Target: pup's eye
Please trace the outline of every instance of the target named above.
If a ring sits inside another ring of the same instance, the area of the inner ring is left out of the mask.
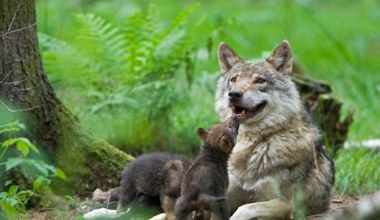
[[[260,84],[262,84],[266,82],[266,80],[262,78],[258,78],[255,82],[255,83]]]
[[[235,83],[237,79],[237,77],[235,76],[233,77],[229,80],[233,83]]]

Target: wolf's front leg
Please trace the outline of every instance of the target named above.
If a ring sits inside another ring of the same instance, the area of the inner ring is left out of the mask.
[[[230,220],[247,220],[255,218],[284,219],[293,219],[293,207],[291,202],[284,201],[276,199],[265,202],[261,202],[246,204],[239,207],[236,211],[231,217]]]

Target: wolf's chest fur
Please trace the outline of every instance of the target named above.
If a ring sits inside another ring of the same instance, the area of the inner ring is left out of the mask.
[[[236,181],[244,188],[251,188],[255,186],[257,182],[264,179],[268,176],[272,176],[285,170],[290,171],[304,163],[306,158],[312,157],[312,151],[314,135],[308,132],[300,132],[299,128],[294,128],[265,137],[248,132],[243,132],[239,134],[237,142],[229,160],[229,174],[233,176]]]

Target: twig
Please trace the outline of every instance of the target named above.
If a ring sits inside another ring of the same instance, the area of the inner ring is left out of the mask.
[[[36,23],[32,23],[34,24],[31,24],[22,28],[8,32],[4,33],[1,37],[4,37],[5,35],[20,31],[21,31],[28,28],[32,27],[36,25]]]
[[[2,37],[7,33],[9,33],[15,19],[17,15],[17,13],[19,9],[21,4],[19,3],[16,10],[14,14],[11,22],[8,28],[8,29],[5,34],[2,35]]]
[[[13,25],[15,19],[19,10],[21,4],[18,4],[16,11],[15,11],[12,19],[7,31],[3,34],[1,35],[1,39],[2,38],[7,35],[15,32],[21,31],[28,28],[32,27],[36,25],[36,23],[31,24],[19,29],[13,30],[11,32],[11,29]]]
[[[10,73],[14,71],[15,67],[13,67],[13,69],[8,72],[5,76],[0,82],[0,83],[4,82],[4,80],[8,77]]]
[[[32,110],[36,108],[40,108],[42,106],[34,106],[30,108],[22,109],[12,109],[5,104],[4,102],[0,100],[0,103],[9,111],[14,113],[17,112],[23,112]]]
[[[331,202],[334,203],[342,203],[344,202],[340,199],[332,199]]]
[[[7,82],[4,84],[15,85],[22,82],[26,81],[28,79],[22,79],[24,80],[20,80],[11,82]]]

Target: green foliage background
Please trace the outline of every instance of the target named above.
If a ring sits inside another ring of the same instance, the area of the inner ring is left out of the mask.
[[[103,137],[116,146],[135,155],[148,151],[161,150],[190,155],[197,153],[199,142],[195,132],[197,127],[208,127],[220,120],[213,109],[215,84],[219,69],[216,57],[217,46],[220,41],[228,42],[243,58],[251,59],[261,57],[283,39],[289,40],[294,50],[295,60],[302,68],[306,74],[332,85],[334,95],[345,103],[344,109],[355,108],[355,118],[349,134],[349,140],[362,140],[379,137],[380,105],[379,99],[380,87],[380,33],[379,25],[380,15],[380,3],[374,0],[338,0],[332,1],[322,0],[250,1],[246,0],[230,1],[185,1],[163,0],[159,1],[135,0],[91,1],[37,0],[37,9],[40,44],[43,56],[43,62],[50,81],[66,105],[96,134]],[[341,179],[350,171],[343,158],[355,153],[342,151],[337,160],[337,166],[342,168],[338,174]],[[371,154],[363,159],[378,160],[378,154]],[[353,192],[343,187],[344,183],[338,182],[343,192]],[[369,191],[380,188],[377,182]],[[370,173],[376,173],[378,168]]]

